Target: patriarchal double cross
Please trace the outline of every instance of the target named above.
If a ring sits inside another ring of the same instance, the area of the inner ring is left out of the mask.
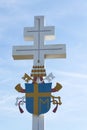
[[[43,66],[44,64],[44,59],[46,58],[50,59],[48,58],[65,58],[66,56],[66,51],[65,44],[58,44],[48,45],[44,45],[44,39],[47,40],[52,40],[54,37],[54,33],[55,29],[54,26],[44,26],[44,16],[35,16],[34,23],[34,27],[25,27],[24,30],[24,36],[25,40],[34,41],[34,45],[30,46],[14,46],[13,49],[13,58],[16,60],[33,59],[34,59],[34,66]]]
[[[34,41],[34,43],[33,45],[19,46],[13,46],[13,51],[12,53],[14,60],[34,59],[33,68],[31,74],[31,75],[33,78],[33,83],[31,84],[25,84],[26,88],[26,91],[20,88],[20,85],[16,85],[18,86],[16,87],[19,92],[25,92],[26,94],[26,104],[28,104],[29,101],[32,107],[27,106],[29,110],[29,112],[34,114],[33,117],[33,123],[32,130],[44,130],[44,116],[39,115],[47,112],[50,107],[50,102],[53,102],[53,104],[61,104],[60,101],[60,97],[59,99],[59,103],[54,100],[55,97],[50,95],[52,91],[53,93],[61,88],[61,85],[57,83],[56,87],[53,89],[51,89],[51,83],[44,83],[43,78],[46,74],[44,67],[44,59],[64,58],[66,57],[66,48],[65,44],[53,44],[49,45],[44,44],[44,40],[50,40],[54,39],[54,34],[55,30],[54,26],[45,26],[44,23],[44,16],[35,16],[34,19],[34,27],[25,27],[24,30],[24,39],[28,41]],[[31,100],[32,102],[34,97],[34,102],[35,106],[34,111],[33,108]],[[50,97],[54,98],[53,99],[53,101],[50,100]],[[47,110],[46,102],[48,104],[48,108]],[[43,112],[39,113],[40,109],[42,109],[41,111]],[[34,83],[38,84],[36,85],[36,87]],[[49,96],[46,95],[50,94],[49,95]],[[55,108],[54,112],[56,110]],[[35,114],[38,113],[40,114]],[[43,80],[43,84],[42,82]],[[39,103],[40,101],[40,105]],[[44,107],[41,107],[42,106]]]

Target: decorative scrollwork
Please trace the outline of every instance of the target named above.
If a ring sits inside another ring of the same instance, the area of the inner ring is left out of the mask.
[[[61,105],[62,104],[61,99],[61,97],[60,96],[56,97],[51,95],[52,101],[50,102],[54,103],[52,104],[57,106],[53,109],[54,114],[56,112],[58,108],[58,104]]]
[[[24,105],[25,101],[25,96],[21,97],[18,97],[17,96],[15,105],[19,107],[20,112],[23,113],[24,112],[22,108],[21,109],[20,105]]]

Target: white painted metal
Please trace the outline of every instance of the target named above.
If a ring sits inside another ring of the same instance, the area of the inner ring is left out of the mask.
[[[34,45],[32,46],[14,46],[13,49],[13,58],[18,60],[21,59],[33,59],[34,57],[34,66],[39,66],[37,65],[43,66],[44,64],[44,59],[47,58],[65,58],[66,56],[66,48],[65,44],[61,44],[49,45],[44,45],[44,39],[53,39],[54,33],[54,26],[44,26],[44,17],[42,16],[36,16],[35,19],[35,26],[33,27],[25,27],[24,30],[24,38],[27,40],[34,40]]]
[[[44,44],[44,38],[46,40],[50,40],[54,39],[54,26],[44,26],[44,16],[35,16],[34,19],[34,27],[25,27],[24,30],[24,36],[25,40],[34,41],[35,41],[35,45],[37,40],[38,42],[38,39],[40,43],[43,42]]]
[[[32,130],[44,130],[44,115],[40,115],[40,116],[33,115],[32,118]]]

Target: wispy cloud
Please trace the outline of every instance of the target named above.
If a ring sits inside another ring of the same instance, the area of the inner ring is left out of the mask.
[[[70,72],[58,71],[59,74],[65,76],[67,76],[75,78],[87,79],[87,75],[85,74],[78,73],[74,72]]]
[[[1,4],[7,4],[5,5],[9,4],[13,4],[17,2],[17,0],[11,0],[5,1],[7,0],[1,0],[0,3]]]
[[[14,106],[15,106],[15,100],[17,95],[6,94],[6,92],[5,91],[1,92],[0,91],[0,95],[2,94],[4,95],[0,96],[0,111],[0,115],[5,111],[7,112],[5,113],[10,112],[16,112],[17,111]]]

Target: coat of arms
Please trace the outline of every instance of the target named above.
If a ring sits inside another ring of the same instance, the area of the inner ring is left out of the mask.
[[[52,92],[56,92],[60,90],[62,87],[60,83],[56,83],[56,85],[53,89],[52,87],[52,83],[51,82],[49,83],[43,83],[45,82],[39,83],[35,82],[35,81],[31,83],[28,83],[29,82],[28,81],[32,79],[29,75],[25,73],[24,77],[21,77],[26,81],[27,81],[27,84],[26,82],[25,84],[25,89],[22,88],[20,84],[17,84],[15,88],[18,92],[25,93],[25,98],[26,99],[22,98],[23,99],[19,98],[20,102],[19,100],[19,103],[17,98],[17,103],[16,103],[19,107],[21,113],[23,112],[22,108],[20,106],[23,102],[26,103],[26,108],[29,113],[36,115],[44,114],[48,112],[49,111],[51,106],[51,102],[55,105],[56,103],[56,106],[53,111],[53,112],[57,112],[56,111],[58,107],[58,103],[60,106],[62,103],[60,99],[62,99],[58,96],[59,97],[52,96],[51,92],[52,94]],[[52,76],[49,76],[49,78],[52,78]]]

